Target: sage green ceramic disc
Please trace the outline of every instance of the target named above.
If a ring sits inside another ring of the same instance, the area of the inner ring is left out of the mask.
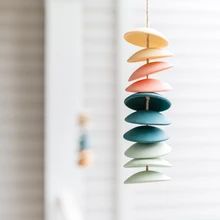
[[[136,143],[126,150],[125,155],[130,158],[137,158],[141,159],[151,158],[155,158],[159,157],[164,156],[171,152],[171,147],[165,142],[157,142],[159,143],[151,144],[144,144]]]
[[[145,92],[141,93],[136,93],[129,96],[124,100],[125,105],[130,108],[134,110],[146,110],[146,103],[147,98],[148,100],[148,108],[147,110],[158,111],[164,111],[170,108],[171,104],[171,102],[167,99],[159,94],[155,93],[148,93]]]
[[[165,132],[161,129],[156,127],[148,126],[138,126],[140,127],[136,127],[130,130],[124,134],[124,139],[128,140],[129,141],[141,143],[152,143],[164,141],[168,139],[168,137]]]
[[[150,182],[154,182],[165,181],[170,180],[170,177],[167,176],[159,172],[153,171],[141,171],[143,172],[139,172],[129,177],[124,183],[127,184],[144,183]]]
[[[127,162],[124,166],[125,168],[129,168],[144,167],[148,166],[151,167],[169,167],[173,166],[166,160],[161,158],[156,158],[154,159],[133,159]]]
[[[164,115],[158,112],[152,111],[136,111],[126,117],[125,120],[127,122],[137,124],[154,125],[166,125],[170,124],[170,123]]]

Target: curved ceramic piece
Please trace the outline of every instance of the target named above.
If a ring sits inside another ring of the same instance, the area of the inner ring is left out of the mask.
[[[159,92],[170,91],[172,88],[169,84],[156,79],[145,79],[135,82],[126,88],[126,91],[129,92]]]
[[[157,72],[165,70],[170,68],[173,66],[170,63],[166,62],[153,62],[146,64],[142,66],[132,73],[131,77],[130,75],[129,81],[136,80],[143,77],[147,76],[151,74],[157,73]]]
[[[167,176],[159,172],[153,171],[141,171],[143,172],[139,172],[129,177],[124,183],[126,184],[143,183],[150,182],[154,182],[165,181],[170,180],[170,177]]]
[[[148,110],[157,111],[164,111],[170,108],[171,104],[171,103],[169,100],[162,96],[156,93],[135,93],[137,94],[133,94],[127,97],[124,102],[127,107],[132,109],[135,110],[146,110],[146,99],[148,99]]]
[[[169,50],[165,49],[150,49],[147,48],[143,49],[137,52],[131,56],[128,60],[128,62],[135,62],[146,61],[148,59],[153,59],[169,57],[173,56],[173,55]]]
[[[144,144],[136,143],[134,144],[126,150],[125,155],[130,158],[135,158],[144,159],[149,158],[147,159],[154,158],[164,156],[171,152],[171,147],[165,142],[157,142],[159,143],[151,144]]]
[[[124,36],[125,40],[134,45],[144,47],[155,48],[159,48],[168,46],[168,41],[166,37],[162,34],[154,29],[150,28],[140,28],[133,30],[126,33],[125,34]]]
[[[167,160],[159,158],[154,158],[156,159],[133,159],[127,162],[124,166],[126,168],[131,168],[144,167],[148,166],[149,167],[171,167],[172,165]]]
[[[139,124],[148,125],[166,125],[170,124],[170,123],[164,115],[158,112],[152,111],[137,111],[132,113],[125,118],[125,121],[129,123]]]
[[[141,143],[152,143],[164,141],[168,139],[168,137],[165,132],[161,129],[156,127],[148,126],[140,126],[132,129],[125,133],[123,137],[125,139],[129,141]]]

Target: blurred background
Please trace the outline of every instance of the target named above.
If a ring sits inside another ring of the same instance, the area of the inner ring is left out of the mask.
[[[168,157],[174,166],[163,171],[173,179],[168,182],[134,185],[124,185],[123,181],[135,170],[127,170],[122,167],[127,159],[123,152],[131,145],[121,138],[129,126],[123,121],[129,110],[122,103],[127,94],[123,91],[128,84],[128,78],[137,65],[126,63],[127,58],[138,49],[123,40],[123,33],[133,28],[145,25],[145,0],[36,0],[0,0],[0,215],[0,220],[126,220],[186,220],[220,220],[220,140],[219,136],[220,106],[220,2],[216,0],[208,1],[186,0],[182,1],[172,0],[149,0],[150,10],[150,25],[167,36],[170,41],[169,47],[176,56],[170,60],[176,67],[156,76],[170,83],[174,89],[166,95],[172,100],[172,108],[166,114],[174,124],[166,129],[171,137],[169,143],[174,149]],[[90,136],[93,161],[90,167],[83,168],[78,166],[80,129],[78,116],[83,113],[88,116],[90,123],[88,130]]]

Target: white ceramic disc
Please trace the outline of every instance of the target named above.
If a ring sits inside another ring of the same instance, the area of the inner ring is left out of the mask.
[[[133,159],[127,162],[124,166],[126,168],[145,167],[147,166],[152,167],[169,167],[173,166],[166,160],[161,158],[156,158],[154,159]]]
[[[160,142],[152,144],[144,144],[136,143],[126,150],[125,155],[130,158],[144,159],[149,158],[155,158],[160,157],[166,155],[171,152],[171,148],[167,143],[163,141],[164,142]]]
[[[142,47],[156,48],[160,48],[168,46],[168,41],[166,37],[155,29],[143,27],[144,28],[140,28],[127,32],[124,36],[125,40],[134,45]]]
[[[129,177],[124,183],[127,184],[144,183],[150,182],[154,182],[165,181],[170,180],[170,177],[167,176],[159,172],[153,171],[141,171],[143,172],[139,172]]]

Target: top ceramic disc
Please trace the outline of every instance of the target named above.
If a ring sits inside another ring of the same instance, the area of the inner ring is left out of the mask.
[[[165,142],[157,142],[159,143],[149,144],[144,144],[136,143],[134,144],[125,151],[125,156],[129,157],[130,158],[144,158],[142,159],[151,158],[155,158],[159,157],[164,156],[171,152],[171,147]]]
[[[166,37],[162,34],[154,29],[150,28],[145,28],[145,27],[143,28],[139,28],[132,31],[127,32],[124,36],[125,40],[134,45],[143,47],[156,48],[160,48],[168,46],[168,41]]]
[[[155,111],[137,111],[132,113],[125,118],[125,121],[129,123],[139,124],[146,125],[169,125],[170,123],[163,114],[160,113]]]
[[[154,159],[133,159],[127,162],[124,166],[126,168],[131,168],[144,167],[148,166],[149,167],[169,167],[173,166],[166,160],[161,158],[156,158]]]
[[[138,173],[137,173],[129,177],[124,183],[126,184],[143,183],[149,182],[153,182],[166,181],[171,179],[167,176],[159,172],[153,171],[143,171]]]
[[[173,56],[173,55],[169,50],[165,49],[150,49],[147,48],[143,49],[137,52],[131,56],[128,60],[128,62],[135,62],[146,61],[148,59],[153,59],[169,57]]]
[[[148,99],[148,110],[157,111],[163,111],[169,109],[171,105],[170,101],[164,97],[156,93],[136,93],[127,97],[124,102],[126,106],[134,110],[146,110],[146,99]]]
[[[127,140],[129,141],[141,143],[154,143],[164,141],[168,139],[169,138],[163,130],[159,128],[150,126],[138,126],[140,127],[136,127],[126,132],[123,137]]]
[[[159,92],[170,91],[172,88],[169,84],[156,79],[142,79],[144,80],[140,80],[136,82],[135,82],[126,88],[126,91],[129,92]]]
[[[150,62],[152,63],[148,63],[144,65],[139,68],[130,76],[129,81],[136,80],[140,78],[145,77],[151,74],[157,73],[157,72],[171,68],[173,66],[170,63],[166,62]]]

